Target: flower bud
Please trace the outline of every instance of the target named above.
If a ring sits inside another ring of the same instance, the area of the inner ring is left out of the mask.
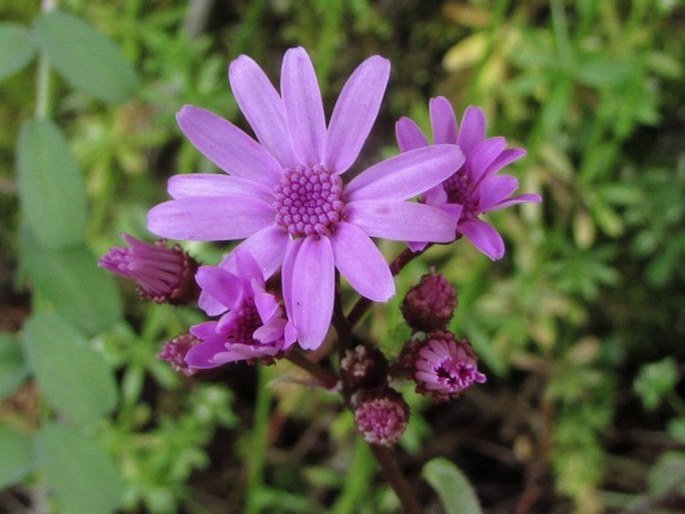
[[[175,305],[183,305],[192,303],[198,299],[199,289],[195,281],[195,274],[198,268],[198,263],[178,245],[168,248],[166,240],[160,240],[153,244],[141,241],[127,234],[121,236],[131,247],[114,247],[100,259],[99,265],[109,271],[132,280],[137,284],[139,293],[142,297],[157,303],[169,303]]]
[[[437,400],[444,401],[455,397],[474,383],[482,383],[486,382],[486,376],[477,370],[477,357],[467,339],[457,340],[453,334],[447,331],[438,331],[428,335],[422,346],[415,351],[414,374],[418,392],[434,395]]]
[[[419,284],[409,290],[401,305],[401,311],[408,325],[415,330],[428,332],[445,328],[451,319],[457,304],[457,295],[456,290],[442,275],[431,269],[431,272],[421,277]]]
[[[347,350],[344,357],[341,361],[341,373],[344,386],[352,391],[361,388],[371,388],[383,385],[387,382],[388,363],[383,353],[376,349],[367,347],[362,345],[358,345],[352,350]]]
[[[354,414],[356,426],[366,441],[370,443],[389,447],[395,444],[406,428],[409,420],[409,406],[398,392],[389,388],[361,393],[357,399]]]
[[[202,341],[190,333],[180,335],[173,339],[164,343],[162,350],[157,357],[170,363],[173,370],[186,376],[192,376],[198,370],[189,366],[185,361],[186,355],[191,348]]]

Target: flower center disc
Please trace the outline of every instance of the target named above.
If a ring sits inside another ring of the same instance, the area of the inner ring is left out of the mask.
[[[274,207],[276,211],[276,222],[288,230],[291,235],[296,238],[310,236],[321,236],[330,234],[335,225],[342,219],[342,212],[345,204],[343,200],[343,182],[339,176],[330,172],[324,166],[316,165],[310,168],[299,166],[295,169],[284,170],[280,183],[276,187],[274,193]]]
[[[477,217],[478,213],[478,197],[475,186],[469,178],[464,167],[453,175],[443,182],[443,186],[448,197],[449,202],[462,205],[463,209],[461,217],[462,220],[468,220]]]

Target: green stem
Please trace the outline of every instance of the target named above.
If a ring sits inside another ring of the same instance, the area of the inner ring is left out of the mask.
[[[361,499],[368,495],[369,485],[373,476],[375,465],[368,445],[362,438],[357,438],[351,464],[348,470],[342,492],[336,502],[330,510],[330,514],[351,514],[357,511]]]
[[[263,486],[263,479],[268,441],[268,425],[271,399],[271,395],[267,385],[266,373],[263,367],[256,367],[259,376],[255,409],[254,422],[250,444],[250,454],[247,460],[248,469],[247,474],[245,514],[259,514],[262,508],[258,499]]]
[[[50,117],[51,111],[51,95],[50,64],[46,53],[43,49],[40,53],[37,72],[36,95],[36,107],[35,116],[39,119],[45,119]],[[41,12],[46,13],[52,11],[57,7],[58,0],[42,0],[41,7]]]

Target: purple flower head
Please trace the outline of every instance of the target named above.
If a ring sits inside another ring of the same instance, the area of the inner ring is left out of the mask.
[[[501,169],[525,155],[525,150],[520,148],[506,148],[508,142],[502,137],[485,138],[487,121],[481,108],[469,106],[465,111],[459,128],[452,107],[446,97],[431,98],[429,105],[434,144],[458,144],[466,159],[462,166],[440,185],[427,191],[422,197],[422,201],[429,205],[439,206],[459,218],[455,236],[462,235],[469,239],[480,251],[494,260],[502,258],[505,250],[504,243],[500,235],[493,226],[479,218],[481,214],[505,208],[511,205],[528,202],[538,202],[542,200],[539,194],[528,193],[517,196],[511,196],[518,188],[518,180],[510,175],[496,175]],[[414,120],[404,117],[397,122],[396,134],[399,147],[404,153],[430,145]],[[411,248],[417,250],[425,247],[425,243],[410,243]]]
[[[269,361],[281,354],[295,342],[294,328],[283,316],[283,311],[276,298],[265,290],[265,284],[261,269],[254,259],[247,251],[240,249],[235,252],[236,274],[215,266],[201,266],[196,277],[205,295],[209,295],[217,304],[221,305],[223,314],[218,321],[205,322],[191,327],[191,333],[202,342],[190,349],[185,358],[186,363],[193,368],[212,368],[234,361],[258,359]]]
[[[173,199],[155,207],[148,213],[149,230],[169,238],[213,241],[246,239],[238,246],[251,252],[267,278],[281,266],[283,297],[288,316],[296,328],[298,343],[305,349],[317,348],[326,336],[332,316],[336,268],[361,295],[375,301],[386,301],[396,292],[390,268],[370,237],[381,237],[394,240],[447,242],[454,238],[455,219],[434,206],[406,201],[445,181],[463,164],[463,155],[456,145],[436,145],[407,152],[372,166],[345,184],[342,176],[356,160],[376,118],[389,76],[390,62],[377,55],[366,60],[349,76],[327,125],[316,75],[307,52],[301,48],[288,49],[282,62],[280,95],[257,64],[247,56],[240,56],[229,66],[229,81],[236,100],[255,133],[257,141],[223,118],[197,107],[185,106],[176,116],[181,129],[198,150],[229,175],[201,174],[175,176],[169,180],[168,190]]]
[[[188,351],[194,346],[200,343],[200,340],[191,334],[182,334],[169,341],[165,342],[161,351],[157,357],[170,363],[173,370],[186,376],[192,376],[197,370],[188,366],[185,360]]]
[[[451,319],[457,304],[457,291],[446,279],[443,275],[432,269],[431,272],[422,276],[419,283],[408,291],[401,305],[401,310],[404,318],[408,325],[416,330],[427,332],[445,328]]]
[[[393,389],[385,388],[379,391],[372,391],[360,394],[355,403],[354,414],[356,426],[366,441],[372,444],[387,446],[393,446],[406,429],[409,418],[409,407],[401,395]]]
[[[438,331],[428,335],[427,340],[415,351],[414,378],[417,383],[417,390],[420,392],[434,394],[438,400],[446,400],[454,397],[474,383],[482,383],[486,382],[486,376],[477,370],[477,358],[471,347],[470,343],[466,340],[457,341],[452,333],[445,331]]]
[[[99,260],[99,266],[109,271],[132,280],[137,284],[139,294],[143,297],[158,303],[170,303],[176,305],[186,304],[196,301],[198,294],[198,288],[194,278],[198,265],[196,261],[177,245],[168,248],[166,241],[160,240],[153,244],[141,241],[124,233],[120,236],[128,243],[130,247],[113,247]]]

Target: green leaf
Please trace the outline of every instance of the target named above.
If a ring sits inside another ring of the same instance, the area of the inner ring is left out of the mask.
[[[36,448],[37,464],[42,471],[45,480],[52,490],[59,502],[69,514],[105,514],[113,511],[121,505],[124,489],[124,483],[120,472],[112,458],[100,442],[69,428],[52,424],[45,426],[36,438]]]
[[[112,276],[98,267],[96,259],[86,247],[78,246],[59,250],[42,247],[29,237],[25,241],[25,253],[26,267],[34,281],[36,291],[41,297],[49,302],[54,309],[88,335],[93,335],[109,327],[122,317],[121,301]]]
[[[36,49],[29,31],[21,25],[14,23],[0,23],[0,81],[20,70],[32,60],[36,53]]]
[[[456,465],[444,458],[436,458],[426,463],[423,468],[422,473],[423,478],[428,482],[439,495],[443,505],[447,514],[482,514],[482,510],[474,491],[468,480]]]
[[[34,454],[32,441],[30,437],[23,433],[6,426],[0,426],[0,455],[3,455],[0,459],[0,490],[5,488],[18,482],[32,470],[34,466]]]
[[[41,244],[51,247],[61,247],[83,241],[86,223],[86,197],[84,181],[76,161],[73,156],[66,140],[57,126],[49,120],[29,120],[22,125],[18,142],[17,161],[19,184],[19,193],[25,218]]]
[[[15,391],[28,374],[28,371],[19,341],[13,334],[3,333],[0,336],[0,400]]]
[[[138,84],[137,75],[115,43],[108,37],[86,22],[72,15],[57,10],[38,17],[34,24],[34,30],[41,48],[45,51],[54,67],[75,87],[102,100],[110,102],[119,102],[131,94]]]
[[[44,312],[35,314],[26,324],[24,330],[24,341],[28,359],[42,393],[48,402],[65,415],[73,422],[79,424],[86,424],[94,422],[114,408],[117,400],[116,386],[112,371],[99,354],[94,351],[80,333],[71,325],[57,314]]]

